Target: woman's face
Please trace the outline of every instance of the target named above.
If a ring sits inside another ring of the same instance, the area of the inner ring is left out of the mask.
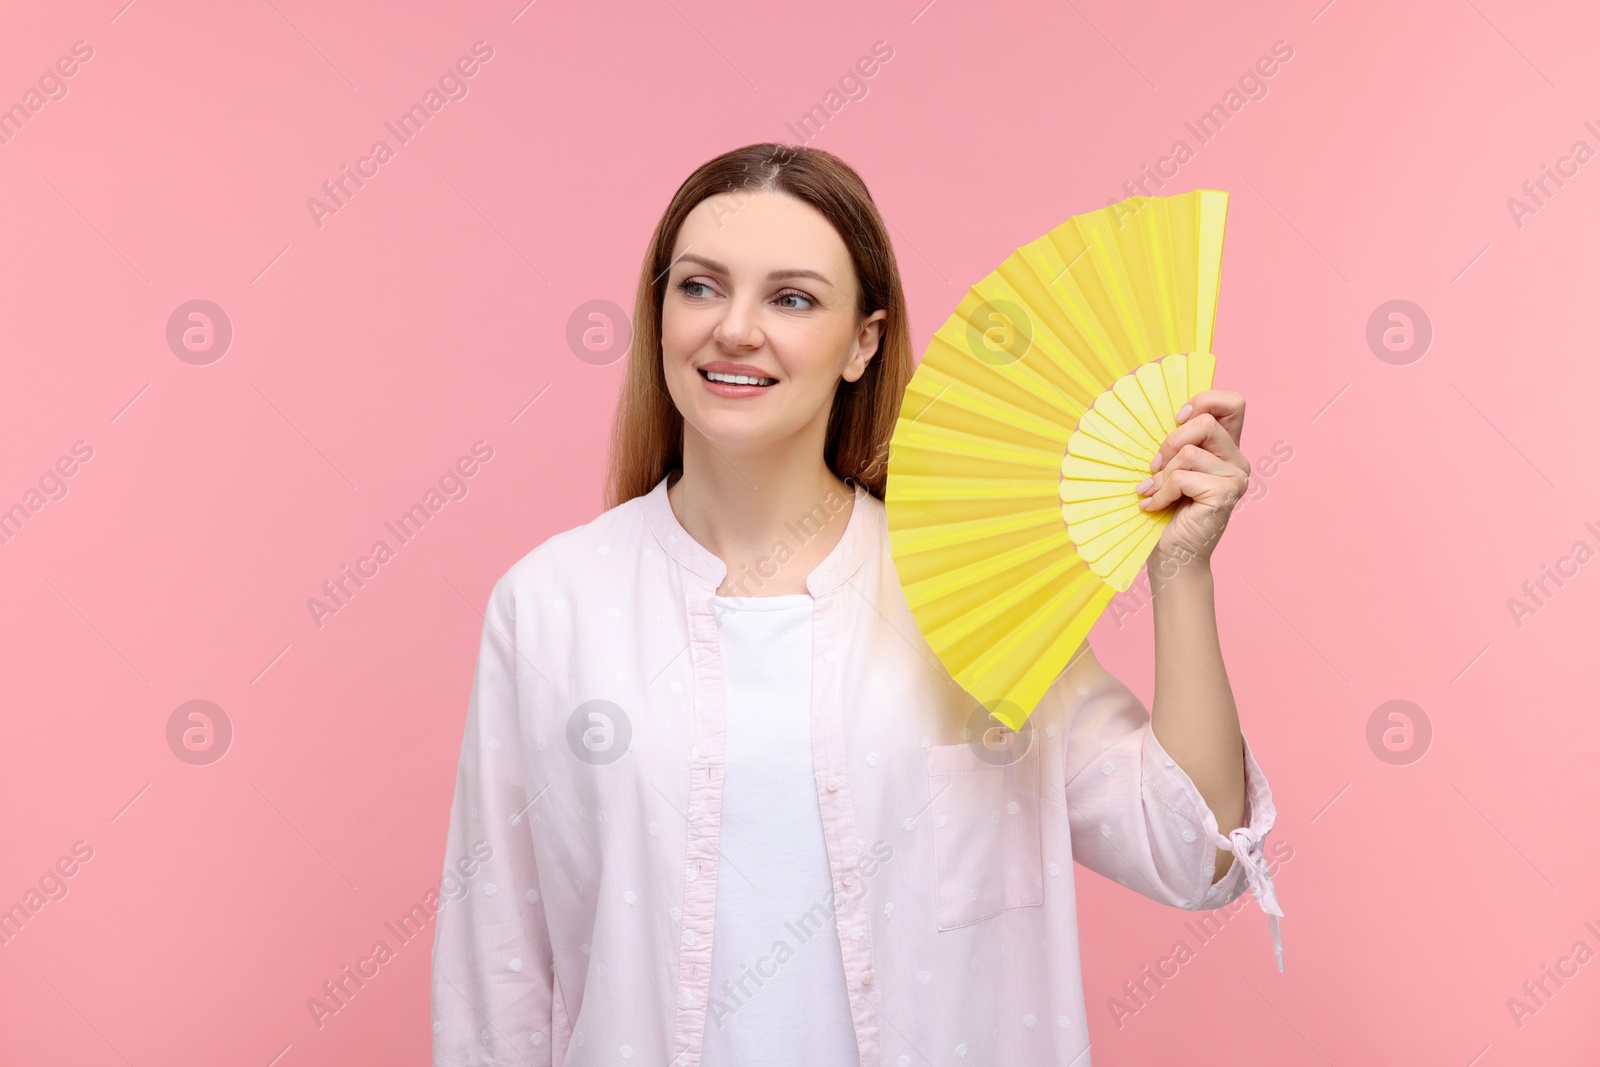
[[[663,300],[663,367],[668,390],[689,431],[700,433],[726,455],[752,455],[794,440],[809,429],[822,440],[839,380],[857,381],[875,352],[887,311],[879,310],[857,322],[858,285],[847,246],[825,216],[803,200],[782,193],[740,191],[704,200],[688,214],[677,236]],[[759,384],[723,385],[706,377],[718,371],[760,379]]]

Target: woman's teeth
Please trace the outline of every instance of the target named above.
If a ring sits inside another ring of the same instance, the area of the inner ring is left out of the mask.
[[[751,377],[743,375],[729,374],[701,371],[708,380],[730,384],[747,385],[767,385],[776,384],[776,379]]]

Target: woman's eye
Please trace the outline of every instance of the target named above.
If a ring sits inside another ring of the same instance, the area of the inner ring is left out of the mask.
[[[791,289],[779,293],[775,299],[786,309],[795,310],[808,309],[815,306],[815,300],[803,292]],[[676,289],[689,299],[703,299],[716,294],[708,283],[692,278],[687,278],[676,285]],[[784,301],[800,301],[803,303],[781,303]]]

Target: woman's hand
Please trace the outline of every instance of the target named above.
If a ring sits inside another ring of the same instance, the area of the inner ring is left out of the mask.
[[[1239,449],[1246,405],[1242,393],[1205,389],[1178,412],[1179,425],[1169,434],[1152,462],[1153,476],[1136,486],[1143,510],[1155,512],[1176,502],[1176,506],[1152,554],[1152,561],[1176,560],[1180,564],[1196,562],[1206,566],[1236,503],[1246,491],[1251,466]]]

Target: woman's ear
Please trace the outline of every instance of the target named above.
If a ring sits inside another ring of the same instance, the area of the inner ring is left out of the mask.
[[[880,350],[888,313],[887,309],[879,309],[863,319],[859,327],[855,341],[856,348],[855,353],[844,369],[843,377],[846,381],[855,382],[864,374],[869,363]]]

